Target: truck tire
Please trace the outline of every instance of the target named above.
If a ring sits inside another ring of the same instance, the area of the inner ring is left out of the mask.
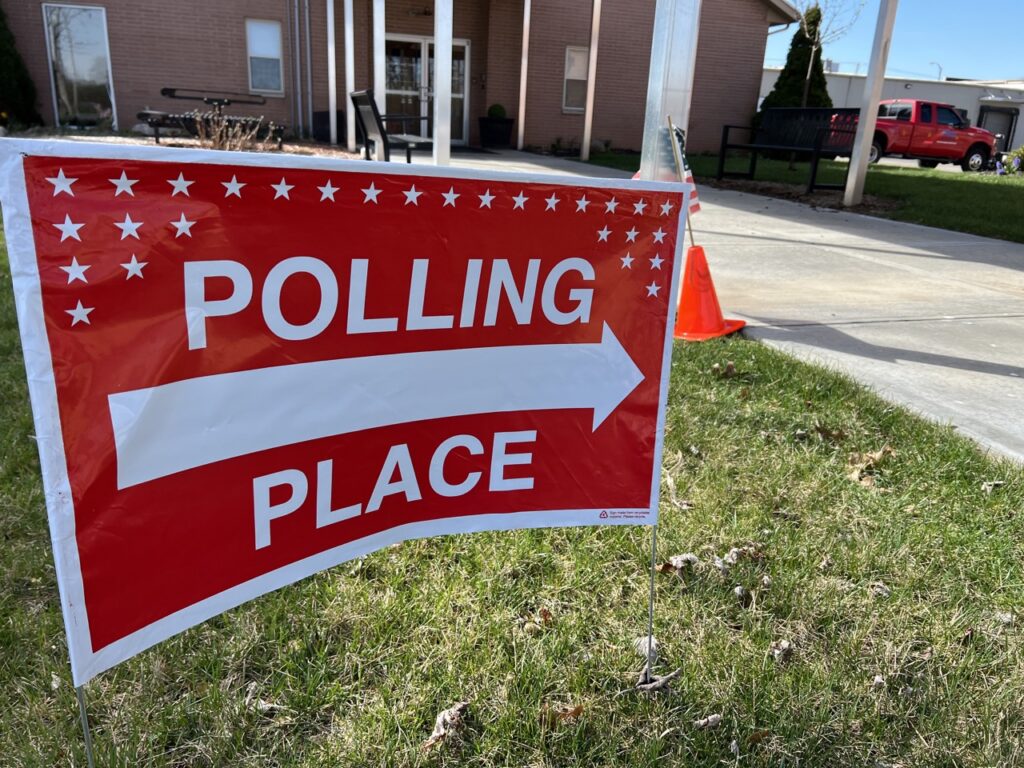
[[[940,161],[935,160],[931,160],[919,159],[918,161],[919,167],[928,169],[932,169],[936,168]]]
[[[877,138],[872,143],[869,153],[869,157],[868,160],[869,164],[875,164],[879,162],[884,153],[883,147]]]
[[[979,172],[983,171],[987,168],[989,159],[989,153],[988,148],[983,145],[975,145],[970,148],[962,160],[961,165],[964,172]]]

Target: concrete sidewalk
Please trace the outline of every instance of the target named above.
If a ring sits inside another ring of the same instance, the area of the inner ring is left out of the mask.
[[[1024,462],[1024,245],[834,211],[759,196],[700,187],[702,211],[693,218],[697,242],[705,246],[721,304],[728,315],[744,317],[752,324],[745,333],[793,355],[845,372],[886,397],[932,419],[951,424],[995,452]],[[628,174],[572,161],[514,152],[452,155],[454,165],[477,168],[622,177]]]
[[[843,371],[892,400],[934,420],[952,424],[993,451],[1024,462],[1024,245],[835,211],[813,209],[805,205],[729,191],[701,189],[703,211],[695,217],[695,234],[706,249],[722,306],[728,314],[744,317],[753,324],[747,334],[794,355]]]

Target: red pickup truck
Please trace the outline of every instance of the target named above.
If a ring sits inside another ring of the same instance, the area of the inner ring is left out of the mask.
[[[972,127],[952,105],[918,100],[888,100],[880,102],[878,116],[869,161],[875,163],[884,155],[898,155],[919,160],[920,166],[933,168],[939,163],[959,163],[964,171],[983,171],[995,155],[996,135],[984,129]]]

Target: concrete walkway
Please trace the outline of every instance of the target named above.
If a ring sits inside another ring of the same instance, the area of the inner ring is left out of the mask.
[[[698,243],[705,246],[722,306],[729,315],[747,318],[752,325],[745,333],[789,353],[847,373],[884,396],[936,421],[950,423],[992,451],[1024,462],[1024,245],[840,212],[814,209],[802,204],[728,191],[700,188],[702,211],[693,218]],[[453,164],[468,167],[623,177],[628,175],[567,160],[507,152],[494,155],[453,155]]]

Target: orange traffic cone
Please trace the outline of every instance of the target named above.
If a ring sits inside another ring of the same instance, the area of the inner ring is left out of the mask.
[[[689,341],[701,341],[734,333],[745,326],[745,321],[737,319],[725,319],[722,314],[704,252],[702,246],[691,246],[688,250],[679,306],[674,334],[674,338]]]

